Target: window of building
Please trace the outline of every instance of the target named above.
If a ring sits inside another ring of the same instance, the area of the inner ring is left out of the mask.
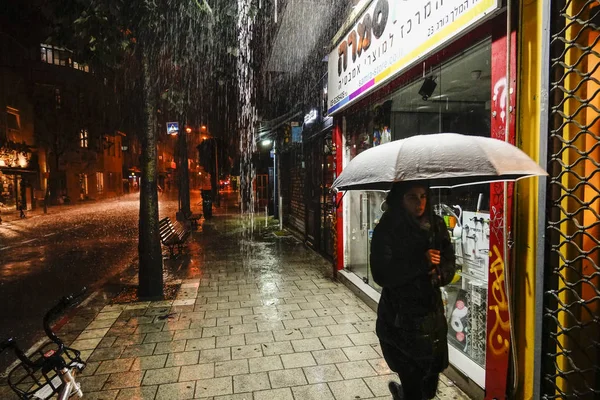
[[[89,66],[79,63],[75,62],[72,58],[73,53],[71,51],[61,48],[45,44],[40,44],[40,53],[41,61],[45,63],[61,66],[70,67],[85,72],[89,72]]]
[[[53,62],[53,51],[51,47],[46,46],[42,45],[41,48],[41,61],[43,62],[52,64]]]
[[[97,194],[103,194],[104,190],[104,176],[103,172],[97,172],[96,175],[96,188]]]
[[[7,107],[6,111],[7,115],[7,126],[8,130],[16,133],[20,132],[20,115],[19,110],[16,109],[11,107]]]
[[[79,174],[80,195],[80,199],[83,200],[87,197],[89,193],[88,184],[88,175],[86,174]]]
[[[105,136],[105,148],[107,152],[107,155],[112,156],[116,156],[115,143],[115,138],[110,136]]]
[[[88,148],[89,144],[89,134],[87,129],[85,128],[84,128],[80,130],[79,141],[80,139],[80,147],[83,148]]]

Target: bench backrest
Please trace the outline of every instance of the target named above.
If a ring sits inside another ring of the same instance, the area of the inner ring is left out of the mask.
[[[175,234],[175,231],[172,223],[168,216],[165,218],[159,221],[159,229],[160,239],[164,239]]]

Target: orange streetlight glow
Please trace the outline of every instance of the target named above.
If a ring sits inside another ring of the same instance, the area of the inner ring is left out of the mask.
[[[190,127],[186,127],[186,131],[188,134],[192,132],[192,129]]]

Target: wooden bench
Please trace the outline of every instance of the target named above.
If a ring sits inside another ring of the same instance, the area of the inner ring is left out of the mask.
[[[192,229],[197,229],[198,227],[198,221],[202,218],[202,214],[196,214],[189,212],[184,212],[184,216],[186,219],[186,220],[190,221]]]
[[[171,259],[174,255],[174,249],[177,245],[179,255],[181,253],[182,247],[190,235],[190,231],[185,229],[178,221],[172,222],[169,217],[167,217],[159,221],[159,230],[161,242],[163,245],[168,247]]]

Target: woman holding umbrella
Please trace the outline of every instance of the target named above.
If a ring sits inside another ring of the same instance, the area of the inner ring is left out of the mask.
[[[371,268],[374,281],[383,288],[378,310],[376,329],[385,359],[390,368],[400,376],[401,385],[390,381],[389,387],[394,399],[421,400],[435,397],[440,373],[448,366],[447,328],[440,288],[451,282],[455,272],[455,254],[444,221],[433,214],[428,200],[429,187],[421,181],[395,183],[388,195],[386,201],[388,208],[374,230],[371,248]]]

